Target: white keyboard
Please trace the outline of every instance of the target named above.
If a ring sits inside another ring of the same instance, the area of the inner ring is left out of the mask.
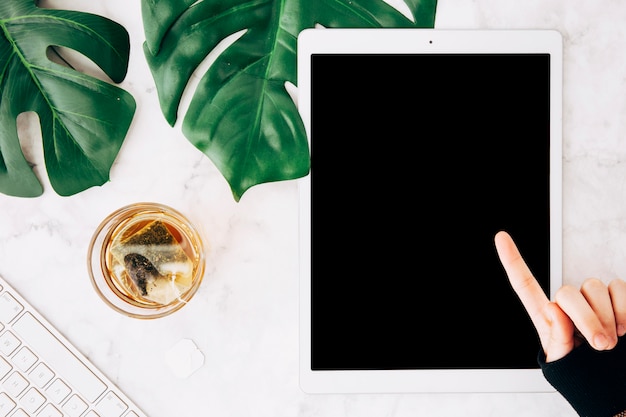
[[[146,415],[44,318],[0,276],[0,417],[146,417]]]

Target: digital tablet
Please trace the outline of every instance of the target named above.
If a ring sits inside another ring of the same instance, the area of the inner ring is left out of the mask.
[[[555,391],[542,376],[536,360],[540,345],[530,319],[512,289],[497,256],[493,239],[498,230],[509,231],[547,295],[552,296],[562,281],[561,195],[562,165],[562,37],[552,30],[320,29],[305,29],[298,38],[298,105],[311,145],[311,173],[300,182],[300,383],[307,393],[492,392],[532,392]]]

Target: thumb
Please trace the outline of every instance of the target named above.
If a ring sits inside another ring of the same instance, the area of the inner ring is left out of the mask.
[[[574,335],[575,327],[569,316],[566,315],[557,304],[550,302],[545,307],[545,316],[549,323],[549,339],[545,342],[543,347],[546,358],[546,362],[550,362],[555,361],[564,357],[572,351],[575,345],[575,340]]]

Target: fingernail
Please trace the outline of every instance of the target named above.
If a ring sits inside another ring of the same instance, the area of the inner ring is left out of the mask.
[[[593,339],[596,349],[601,350],[608,348],[609,344],[609,339],[603,334],[596,334]]]
[[[617,329],[618,336],[623,336],[626,332],[626,326],[625,326],[622,324],[618,324]]]

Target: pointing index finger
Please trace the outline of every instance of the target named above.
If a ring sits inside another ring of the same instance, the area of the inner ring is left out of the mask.
[[[537,330],[544,326],[545,321],[544,316],[544,312],[549,300],[523,259],[517,247],[508,233],[501,231],[496,234],[495,239],[496,250],[513,288],[527,311]]]

